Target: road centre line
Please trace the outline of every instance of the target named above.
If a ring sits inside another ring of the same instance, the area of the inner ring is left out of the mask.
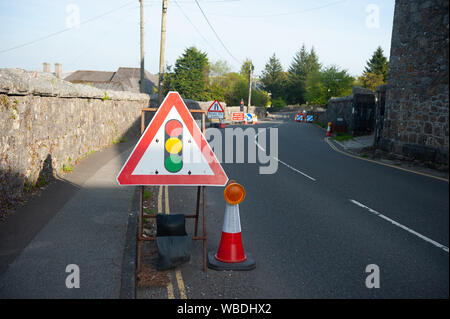
[[[284,162],[277,157],[270,156],[274,159],[280,163],[284,165],[295,172],[299,173],[300,174],[313,181],[317,181],[314,178],[299,170]],[[255,135],[255,142],[256,146],[264,152],[266,152],[266,150],[258,144],[257,139],[258,135],[264,131],[261,131]],[[277,126],[273,126],[273,128],[276,128],[280,125],[275,125]]]
[[[405,230],[427,242],[432,244],[448,253],[449,253],[449,248],[413,230],[397,222],[382,214],[355,200],[351,199],[350,200],[351,202],[356,205],[367,210],[373,214],[391,223],[396,226]]]

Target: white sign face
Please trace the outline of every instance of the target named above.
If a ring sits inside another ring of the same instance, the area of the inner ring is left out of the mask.
[[[224,117],[224,112],[208,112],[207,115],[208,118],[211,119],[223,119]]]
[[[182,169],[177,172],[168,172],[164,166],[165,154],[164,142],[165,140],[165,126],[167,122],[174,119],[183,122],[175,107],[172,107],[166,118],[157,132],[153,140],[133,171],[131,175],[168,175],[212,175],[214,174],[202,154],[202,152],[194,141],[194,139],[187,128],[183,125],[182,134],[182,158],[183,164]]]
[[[219,102],[216,100],[210,107],[208,110],[208,112],[224,112],[224,111]]]

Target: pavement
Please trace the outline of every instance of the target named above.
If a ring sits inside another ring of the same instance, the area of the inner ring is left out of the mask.
[[[134,273],[122,274],[122,268],[133,269],[135,254],[129,255],[126,250],[131,244],[126,242],[129,216],[135,188],[124,188],[117,185],[115,178],[136,141],[131,141],[126,143],[116,145],[92,155],[77,165],[72,173],[56,179],[39,196],[35,197],[8,217],[5,223],[0,224],[0,298],[105,298],[134,297]],[[66,280],[72,271],[66,272],[67,265],[78,265],[80,275],[80,288],[67,289]],[[136,236],[132,236],[131,245]]]
[[[373,146],[374,142],[374,136],[373,134],[371,135],[355,137],[352,139],[343,142],[335,141],[334,142],[338,144],[342,147],[347,150],[358,150]]]

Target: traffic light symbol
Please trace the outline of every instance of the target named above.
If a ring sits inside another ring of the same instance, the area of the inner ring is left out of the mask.
[[[183,166],[182,153],[183,144],[182,141],[182,137],[183,127],[180,121],[173,119],[167,122],[165,126],[165,142],[164,149],[165,147],[164,166],[168,172],[175,173],[181,170]]]

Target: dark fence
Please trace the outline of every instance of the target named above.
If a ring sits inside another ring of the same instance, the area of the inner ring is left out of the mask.
[[[375,128],[375,119],[376,101],[375,94],[369,90],[367,90],[354,86],[352,95],[344,97],[330,99],[328,103],[326,115],[327,121],[331,122],[336,131],[346,131],[354,136],[369,135],[373,133]]]

